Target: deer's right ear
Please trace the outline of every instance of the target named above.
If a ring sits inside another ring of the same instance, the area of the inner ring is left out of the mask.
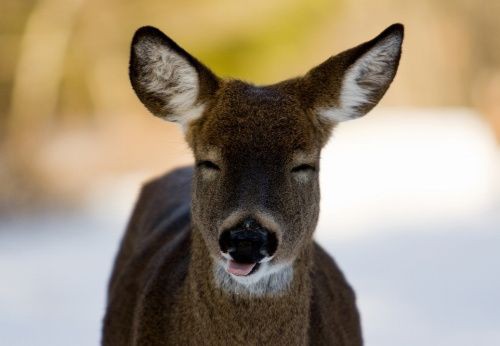
[[[219,84],[218,78],[207,68],[159,30],[153,27],[142,27],[136,31],[132,41],[130,59],[129,74],[132,86],[142,103],[155,115],[170,121],[180,123],[184,128],[192,121],[200,117],[204,110],[206,102],[217,89]]]

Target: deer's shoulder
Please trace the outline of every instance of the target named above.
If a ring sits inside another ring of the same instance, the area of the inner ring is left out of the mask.
[[[129,344],[133,334],[132,327],[141,318],[145,306],[150,303],[151,298],[157,295],[151,293],[159,289],[169,293],[162,302],[171,301],[186,275],[189,256],[191,224],[190,211],[190,194],[193,168],[187,167],[174,170],[143,185],[117,254],[108,289],[108,304],[104,324],[104,344],[115,345]]]
[[[314,243],[313,265],[311,275],[313,288],[311,306],[310,335],[313,344],[321,344],[327,345],[331,344],[362,345],[359,314],[356,308],[356,301],[355,294],[344,275],[332,257],[322,248],[316,243]]]
[[[115,274],[123,270],[127,263],[137,256],[148,257],[153,256],[159,244],[166,246],[174,239],[181,237],[188,237],[190,230],[191,217],[190,213],[191,183],[193,172],[192,167],[182,167],[153,179],[143,185],[123,237],[118,255],[115,262]]]
[[[153,179],[147,182],[142,186],[134,212],[135,216],[141,219],[142,222],[148,222],[147,228],[157,227],[164,219],[169,217],[179,209],[189,211],[191,199],[191,184],[193,173],[193,167],[182,167],[169,172],[159,177]]]
[[[142,187],[124,236],[123,242],[128,244],[130,248],[128,252],[136,253],[143,252],[147,252],[151,253],[151,248],[156,248],[156,244],[160,243],[167,245],[171,240],[180,236],[187,236],[191,228],[191,216],[190,212],[191,204],[191,182],[193,174],[193,167],[184,167],[176,169],[145,183]]]

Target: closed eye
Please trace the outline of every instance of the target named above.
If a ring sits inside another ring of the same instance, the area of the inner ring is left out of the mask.
[[[213,170],[220,170],[220,167],[211,161],[205,160],[201,160],[203,161],[198,161],[196,165],[197,167],[202,168]]]
[[[302,164],[297,166],[293,168],[292,168],[291,172],[293,173],[304,172],[313,172],[316,170],[314,166],[307,164]]]

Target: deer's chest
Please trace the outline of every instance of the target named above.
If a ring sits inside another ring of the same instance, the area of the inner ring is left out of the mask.
[[[175,304],[169,325],[168,336],[169,344],[176,344],[199,345],[203,344],[218,345],[308,345],[307,341],[309,321],[309,301],[297,299],[291,297],[272,299],[244,299],[221,295],[207,297],[210,293],[205,292],[198,294],[185,295]]]

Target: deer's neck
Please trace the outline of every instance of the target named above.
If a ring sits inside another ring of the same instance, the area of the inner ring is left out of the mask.
[[[221,288],[214,280],[213,262],[199,232],[194,229],[192,237],[191,259],[185,284],[181,291],[179,302],[175,309],[175,330],[179,331],[176,341],[193,343],[194,339],[202,344],[260,344],[265,343],[281,345],[306,344],[309,321],[311,286],[309,273],[311,262],[310,245],[293,264],[293,277],[287,290],[279,293],[259,295],[251,295],[240,292],[229,292]]]

